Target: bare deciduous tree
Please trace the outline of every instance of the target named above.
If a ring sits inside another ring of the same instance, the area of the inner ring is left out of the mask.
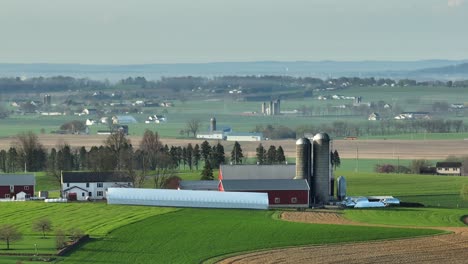
[[[49,218],[42,218],[40,219],[39,219],[34,222],[33,223],[33,231],[40,232],[42,232],[43,236],[44,239],[45,237],[45,233],[51,231],[52,229],[52,224]]]
[[[10,248],[10,243],[11,243],[15,241],[21,240],[22,236],[22,235],[17,229],[17,228],[11,225],[5,224],[7,225],[4,225],[0,226],[0,241],[5,241],[7,248],[5,249],[9,250]]]
[[[192,119],[188,121],[186,125],[188,131],[190,131],[193,135],[193,137],[196,137],[196,135],[199,130],[201,125],[201,121],[197,119]]]
[[[59,229],[55,231],[56,245],[56,249],[61,249],[65,247],[67,243],[66,242],[66,236],[64,231],[60,229]]]
[[[26,170],[31,171],[39,171],[43,169],[45,164],[46,155],[45,151],[36,134],[30,131],[25,133],[21,133],[16,136],[13,143],[21,160],[22,165],[24,165]]]

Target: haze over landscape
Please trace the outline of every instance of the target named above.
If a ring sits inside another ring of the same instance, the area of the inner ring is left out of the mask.
[[[468,23],[468,5],[462,0],[412,0],[408,1],[364,0],[347,1],[331,0],[309,1],[305,0],[283,1],[257,0],[223,1],[209,0],[193,1],[185,0],[165,1],[157,0],[122,1],[100,0],[67,1],[53,0],[42,1],[28,0],[3,1],[0,5],[0,29],[5,37],[0,44],[0,57],[2,63],[69,63],[92,64],[140,64],[262,61],[319,61],[324,60],[347,61],[409,61],[433,59],[443,59],[456,60],[467,59],[468,49],[468,35],[465,30]]]
[[[272,263],[446,263],[465,264],[468,257],[468,0],[133,0],[1,0],[0,5],[0,243],[0,264],[77,263],[81,264],[214,263],[228,264]]]

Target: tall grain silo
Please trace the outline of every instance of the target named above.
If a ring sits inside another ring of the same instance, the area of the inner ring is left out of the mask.
[[[346,192],[347,186],[346,182],[345,177],[341,176],[337,178],[337,196],[338,200],[342,201],[346,196]]]
[[[269,115],[274,115],[274,108],[273,101],[270,101],[269,104]]]
[[[277,99],[276,102],[276,106],[275,113],[276,115],[280,115],[281,114],[280,103],[280,99]]]
[[[313,138],[313,173],[312,182],[314,198],[313,200],[315,204],[320,204],[329,202],[331,190],[330,189],[331,175],[330,152],[330,139],[327,133],[317,133]]]
[[[216,131],[216,118],[214,117],[213,116],[210,120],[210,132],[212,132]]]
[[[309,183],[310,186],[311,163],[311,157],[310,159],[311,151],[311,143],[309,139],[305,138],[301,138],[296,141],[296,174],[294,179],[306,179]]]

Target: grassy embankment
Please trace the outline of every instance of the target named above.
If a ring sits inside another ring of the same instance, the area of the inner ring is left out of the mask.
[[[384,209],[365,209],[357,210],[359,209],[347,210],[345,212],[345,217],[355,221],[373,224],[393,225],[402,226],[436,227],[456,227],[467,226],[461,221],[461,217],[467,214],[467,209],[455,209],[433,208],[386,208]]]

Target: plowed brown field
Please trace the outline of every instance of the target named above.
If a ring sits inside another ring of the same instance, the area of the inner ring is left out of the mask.
[[[364,158],[381,159],[385,158],[416,159],[443,159],[450,155],[462,156],[463,155],[468,155],[468,140],[434,140],[430,141],[420,140],[334,140],[333,145],[339,152],[341,158]],[[39,135],[40,142],[47,148],[54,147],[61,144],[66,143],[74,147],[79,147],[83,146],[88,147],[102,145],[107,136],[104,135]],[[271,145],[282,146],[287,157],[295,157],[295,140],[270,140],[261,142],[267,148]],[[174,145],[201,144],[203,140],[189,139],[167,139],[162,139],[163,144]],[[240,142],[245,156],[250,157],[255,157],[255,150],[259,142]],[[0,149],[5,149],[9,148],[14,140],[13,136],[8,138],[0,138]],[[221,141],[225,148],[226,154],[232,149],[234,142]],[[131,141],[136,148],[141,140],[141,136],[130,136]],[[218,141],[210,141],[210,144],[214,144]]]
[[[260,263],[432,263],[436,264],[449,263],[468,263],[468,228],[434,227],[435,228],[453,232],[451,234],[408,239],[382,241],[359,243],[351,243],[332,245],[297,247],[255,252],[228,258],[218,263],[225,264]],[[282,216],[283,220],[313,223],[330,224],[363,225],[343,218],[338,214],[334,213],[314,212],[285,212]]]

